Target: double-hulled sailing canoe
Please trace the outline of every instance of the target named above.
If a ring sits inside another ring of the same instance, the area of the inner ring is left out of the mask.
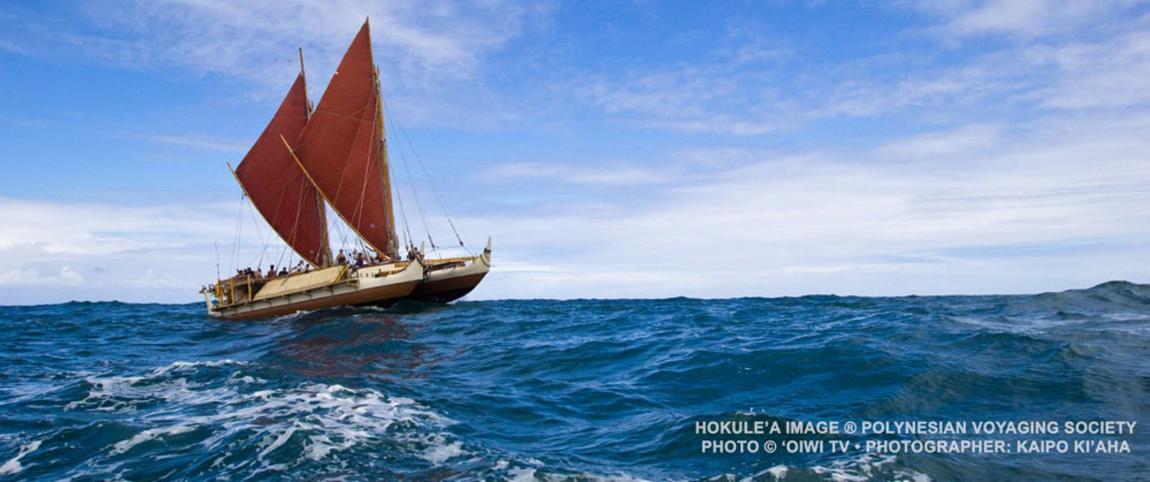
[[[245,195],[280,238],[310,266],[301,273],[262,276],[258,269],[220,280],[202,290],[210,315],[227,319],[251,319],[344,305],[369,305],[386,306],[403,299],[443,303],[458,299],[474,289],[491,268],[490,238],[482,254],[468,257],[425,259],[408,238],[408,259],[401,259],[394,212],[379,76],[372,57],[369,23],[365,22],[344,56],[314,111],[308,102],[301,54],[301,71],[272,120],[233,172]],[[372,252],[375,263],[350,266],[332,257],[325,209],[329,206]]]

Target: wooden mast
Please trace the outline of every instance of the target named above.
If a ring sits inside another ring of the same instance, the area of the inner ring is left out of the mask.
[[[321,264],[316,268],[321,268],[329,266],[333,263],[333,258],[330,245],[330,238],[326,216],[325,201],[318,189],[315,189],[315,204],[318,211],[317,215],[322,227]],[[305,93],[307,87],[302,47],[298,47],[298,51],[300,66],[300,76],[303,82],[303,86]],[[306,114],[309,122],[313,111],[313,107],[309,98],[306,107]],[[291,149],[285,142],[285,146],[294,159],[294,154]],[[310,184],[312,181],[305,171],[305,178]]]
[[[383,200],[387,217],[389,240],[385,255],[393,261],[399,261],[398,242],[395,220],[395,212],[391,188],[391,181],[385,124],[382,109],[382,94],[378,66],[374,70],[376,97],[376,116],[381,143],[379,156],[380,170],[383,181]]]

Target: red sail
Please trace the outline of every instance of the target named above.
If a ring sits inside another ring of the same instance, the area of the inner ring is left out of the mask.
[[[308,106],[304,76],[300,73],[275,115],[234,173],[250,199],[264,218],[286,243],[302,257],[314,265],[321,266],[327,265],[331,254],[328,245],[325,214],[322,200],[311,183],[295,161],[282,139],[292,142],[297,140],[308,121]]]
[[[295,151],[298,161],[320,192],[343,219],[361,238],[382,254],[394,257],[396,252],[388,177],[377,86],[368,25],[366,21],[343,58],[301,137],[299,145]]]

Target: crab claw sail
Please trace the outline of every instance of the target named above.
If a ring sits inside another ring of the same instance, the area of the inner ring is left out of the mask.
[[[302,257],[315,266],[329,265],[331,256],[328,244],[326,216],[322,200],[315,188],[284,145],[282,139],[297,141],[308,122],[309,111],[304,74],[302,69],[275,115],[234,172],[235,176],[254,205],[268,223],[286,243]]]
[[[391,197],[380,96],[372,54],[369,25],[365,22],[344,56],[302,134],[294,153],[299,164],[334,210],[361,238],[379,252],[393,259],[397,258],[398,245],[391,205]]]

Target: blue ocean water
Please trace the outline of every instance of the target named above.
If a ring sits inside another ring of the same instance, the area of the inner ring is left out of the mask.
[[[0,479],[102,479],[589,480],[871,480],[1146,480],[1150,475],[1150,356],[1150,286],[1113,282],[1089,289],[1036,295],[871,298],[826,296],[787,298],[461,302],[447,307],[402,306],[391,309],[335,309],[257,322],[221,322],[204,317],[202,305],[86,303],[0,308]],[[865,452],[796,454],[702,454],[694,422],[733,420],[1137,420],[1129,454],[893,454]]]

